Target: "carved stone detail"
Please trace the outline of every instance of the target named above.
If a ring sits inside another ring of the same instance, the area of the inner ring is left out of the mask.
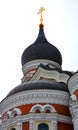
[[[43,69],[44,68],[39,67],[32,78],[31,77],[31,81],[38,80],[41,78],[39,77],[44,77],[44,78],[52,80],[51,79],[57,80],[55,81],[59,82],[62,82],[67,83],[68,78],[69,80],[69,75],[64,73],[61,73],[56,70],[49,70],[51,71],[47,70]]]
[[[16,94],[7,98],[1,102],[1,105],[0,112],[3,116],[3,114],[11,109],[22,105],[34,103],[45,103],[43,102],[48,103],[52,103],[64,105],[69,106],[69,93],[65,92],[61,91],[63,92],[56,90],[51,90],[53,91],[49,90],[31,90],[33,91],[29,90],[31,91],[26,91],[19,93]]]
[[[74,102],[76,103],[72,103],[70,109],[70,111],[72,118],[74,129],[74,130],[78,130],[78,102]]]
[[[22,123],[18,122],[17,124],[18,130],[22,130]]]
[[[31,61],[25,64],[22,69],[23,70],[23,74],[24,73],[29,70],[35,67],[38,67],[41,63],[45,65],[50,64],[54,67],[52,68],[61,68],[60,65],[53,61],[47,60],[34,60],[32,61]]]
[[[48,121],[52,121],[53,123],[52,124],[53,130],[57,130],[57,121],[66,123],[71,124],[72,124],[71,118],[67,116],[56,114],[58,113],[30,113],[26,115],[20,115],[15,118],[12,119],[7,121],[2,122],[1,130],[5,130],[6,127],[6,129],[12,127],[10,126],[16,125],[19,129],[17,130],[22,130],[22,123],[25,122],[29,122],[30,126],[30,130],[34,130],[34,125],[35,121],[40,121],[41,120],[42,121],[47,120]]]
[[[56,112],[55,108],[52,106],[48,104],[43,106],[39,104],[34,105],[31,109],[30,112],[35,112],[37,109],[41,111],[39,112],[45,112],[47,109],[50,110],[51,114],[52,112]]]
[[[34,125],[34,120],[30,120],[29,122],[30,130],[35,130]]]
[[[58,129],[57,126],[57,120],[52,120],[52,130],[57,130]]]
[[[72,95],[78,88],[78,73],[74,74],[68,81],[68,87],[71,94]]]

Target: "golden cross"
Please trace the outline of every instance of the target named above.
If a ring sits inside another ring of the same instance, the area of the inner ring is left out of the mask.
[[[39,13],[40,15],[40,23],[42,23],[43,19],[42,12],[46,9],[42,7],[39,9],[38,15]]]

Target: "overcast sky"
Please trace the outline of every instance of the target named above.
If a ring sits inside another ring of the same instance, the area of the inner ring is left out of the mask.
[[[39,17],[38,12],[40,7],[43,7],[47,9],[43,12],[44,24],[44,29],[47,40],[58,48],[62,54],[63,60],[62,66],[63,70],[76,71],[78,70],[78,20],[78,0],[0,0],[0,101],[5,98],[9,91],[13,88],[21,83],[22,74],[21,57],[22,53],[26,47],[33,43],[35,40],[38,34],[39,28]]]

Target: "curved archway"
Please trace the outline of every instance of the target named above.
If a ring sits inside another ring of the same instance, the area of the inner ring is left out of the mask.
[[[38,125],[38,130],[49,130],[49,126],[45,123],[42,123]]]
[[[53,112],[51,113],[56,112],[55,108],[52,106],[48,104],[44,106],[44,111],[45,113],[48,109],[50,113],[51,112]]]
[[[11,117],[16,117],[17,115],[21,115],[22,113],[20,109],[18,108],[14,108],[12,112],[11,113]]]
[[[40,110],[38,111],[42,112],[42,105],[38,104],[34,105],[31,109],[30,112],[36,112],[36,110]]]

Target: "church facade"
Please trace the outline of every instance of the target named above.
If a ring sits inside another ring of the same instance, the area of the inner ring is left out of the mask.
[[[61,65],[62,67],[62,56],[59,50],[53,45],[48,42],[45,36],[44,29],[44,25],[41,23],[39,26],[39,33],[37,38],[35,42],[27,48],[24,51],[22,55],[21,62],[22,60],[22,66],[23,76],[21,84],[19,85],[9,92],[7,96],[1,101],[0,106],[0,112],[1,116],[0,125],[0,130],[78,130],[78,72],[74,73],[67,71],[63,71]]]

